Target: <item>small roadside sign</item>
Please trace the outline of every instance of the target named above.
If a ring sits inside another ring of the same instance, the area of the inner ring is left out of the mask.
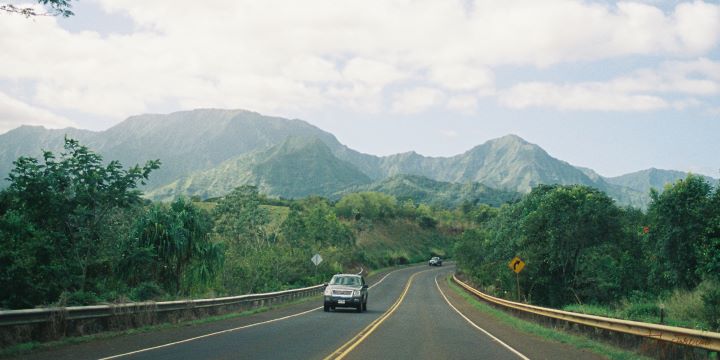
[[[517,256],[516,256],[508,263],[508,267],[517,274],[519,274],[523,269],[525,265],[525,262]]]
[[[311,259],[315,266],[318,266],[323,260],[320,254],[316,253]]]

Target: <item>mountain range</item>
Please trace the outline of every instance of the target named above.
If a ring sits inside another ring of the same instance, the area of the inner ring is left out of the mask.
[[[239,185],[253,184],[266,194],[290,198],[314,195],[337,197],[349,191],[381,191],[405,198],[451,206],[465,200],[478,201],[494,204],[510,200],[540,184],[581,184],[595,187],[606,192],[620,204],[644,208],[649,203],[649,188],[660,188],[688,175],[680,171],[650,169],[615,177],[602,177],[591,169],[577,167],[551,156],[540,147],[514,135],[509,135],[483,143],[461,154],[449,157],[428,157],[412,152],[380,157],[359,152],[341,144],[333,135],[303,121],[266,116],[243,110],[199,109],[162,115],[156,114],[134,116],[107,130],[98,132],[70,128],[50,130],[34,126],[23,126],[0,135],[0,174],[8,174],[12,168],[12,162],[20,156],[41,156],[41,149],[61,152],[64,136],[76,139],[108,159],[120,160],[126,166],[144,162],[149,159],[160,159],[162,163],[145,188],[146,196],[158,200],[167,200],[179,195],[195,195],[204,198],[223,195]],[[718,180],[707,178],[714,183]]]

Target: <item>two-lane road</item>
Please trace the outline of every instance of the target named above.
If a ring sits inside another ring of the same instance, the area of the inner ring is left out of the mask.
[[[523,355],[481,332],[472,326],[449,306],[435,280],[441,281],[452,272],[446,269],[440,270],[421,272],[414,279],[404,300],[395,313],[380,325],[375,332],[348,354],[347,359],[506,359],[510,360],[523,359]]]
[[[408,279],[413,273],[425,268],[415,267],[392,272],[371,287],[368,300],[368,312],[357,313],[352,309],[339,309],[334,312],[324,313],[320,307],[303,315],[256,326],[244,328],[170,346],[130,354],[119,358],[132,359],[176,359],[180,357],[190,359],[234,359],[241,358],[264,359],[322,359],[384,313],[397,299]],[[317,305],[322,305],[319,299]]]
[[[459,307],[457,294],[451,294],[444,279],[455,269],[451,266],[435,268],[416,266],[393,271],[385,276],[372,279],[367,312],[359,314],[350,309],[326,313],[322,311],[321,299],[289,306],[259,314],[200,325],[170,329],[135,335],[122,336],[30,354],[23,358],[48,360],[113,358],[120,359],[394,359],[504,359],[549,358],[526,353],[544,347],[540,354],[554,354],[553,358],[567,354],[563,346],[538,340],[519,351],[506,343],[508,338],[527,337],[497,324],[491,326],[503,330],[505,339],[501,340],[484,330],[485,325],[472,322],[456,311],[453,301]],[[472,311],[465,303],[465,312]],[[487,323],[494,320],[483,318]],[[568,354],[571,359],[577,356]]]

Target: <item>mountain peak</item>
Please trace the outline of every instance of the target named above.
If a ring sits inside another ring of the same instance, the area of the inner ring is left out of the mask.
[[[330,152],[329,148],[319,137],[314,136],[289,135],[281,145],[277,148],[284,153],[295,152],[299,150],[312,149],[321,149],[324,151]]]
[[[530,143],[524,139],[516,135],[512,134],[508,134],[499,138],[490,140],[484,143],[496,148],[499,147],[521,147],[525,146],[530,145],[534,147],[538,147],[535,145]]]
[[[517,135],[513,134],[509,134],[507,135],[506,135],[496,139],[496,141],[503,142],[513,142],[527,144],[528,142],[524,139]]]

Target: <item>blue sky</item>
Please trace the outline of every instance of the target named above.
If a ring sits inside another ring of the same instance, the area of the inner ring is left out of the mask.
[[[344,1],[321,0],[295,1],[237,1],[85,0],[73,3],[76,16],[65,19],[47,17],[32,19],[0,13],[0,122],[0,133],[26,123],[56,128],[71,126],[100,131],[138,113],[165,113],[196,108],[243,108],[269,115],[303,119],[335,134],[341,142],[362,152],[383,155],[414,150],[427,156],[450,156],[489,140],[512,132],[540,146],[556,157],[610,177],[651,167],[683,170],[720,177],[720,160],[720,11],[719,1],[633,1],[626,2],[551,0],[546,1],[424,0]]]

